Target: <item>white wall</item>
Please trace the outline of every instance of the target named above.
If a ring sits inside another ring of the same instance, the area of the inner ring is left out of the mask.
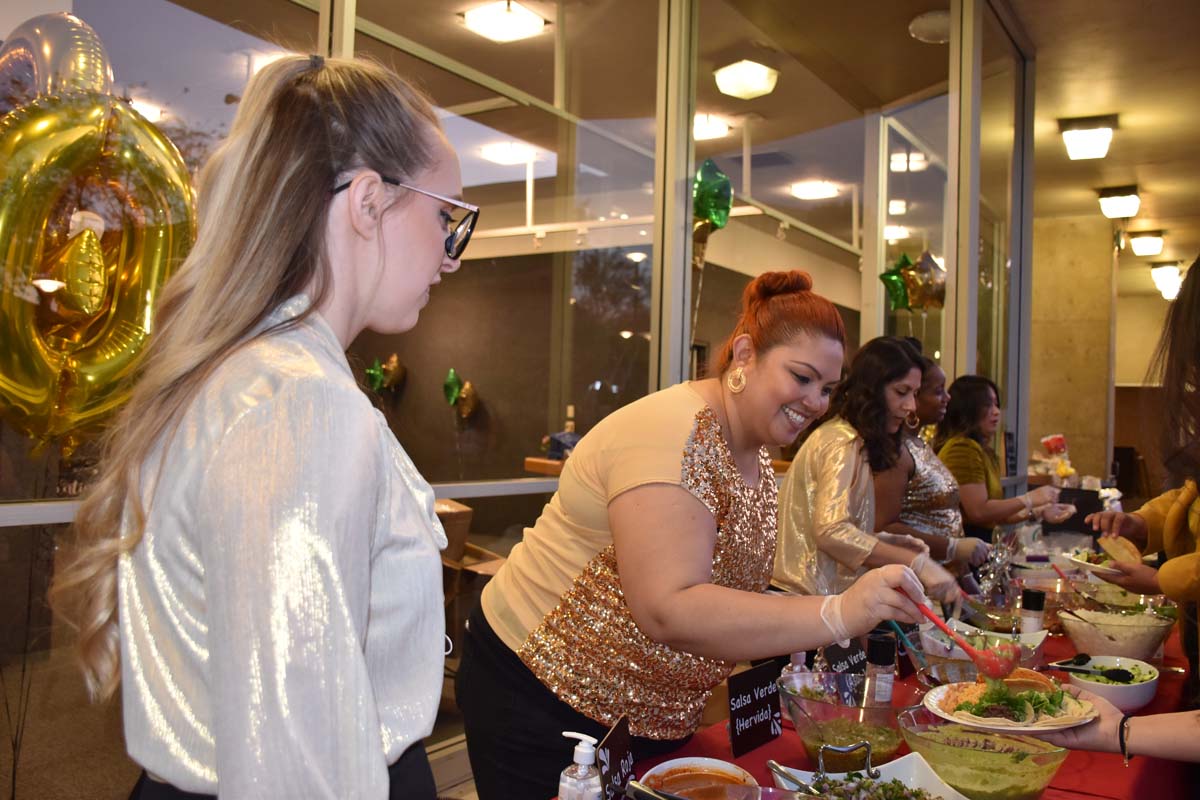
[[[1139,386],[1145,384],[1146,374],[1163,328],[1166,314],[1170,304],[1159,295],[1118,295],[1116,315],[1116,363],[1114,381],[1117,386]]]
[[[1,0],[0,5],[0,39],[6,38],[12,30],[28,19],[39,15],[61,11],[71,11],[73,7],[71,0]]]

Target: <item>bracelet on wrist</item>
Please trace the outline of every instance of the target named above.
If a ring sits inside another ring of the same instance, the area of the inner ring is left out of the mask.
[[[1124,714],[1121,719],[1118,726],[1118,742],[1124,765],[1128,767],[1130,759],[1133,757],[1129,750],[1129,725],[1132,715],[1130,714]]]

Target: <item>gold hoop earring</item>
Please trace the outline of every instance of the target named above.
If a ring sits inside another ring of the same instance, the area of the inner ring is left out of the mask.
[[[920,419],[916,412],[913,412],[905,416],[905,423],[908,428],[913,431],[918,430],[921,426]]]
[[[743,367],[739,366],[730,372],[727,377],[726,382],[728,388],[733,394],[738,394],[745,390],[747,382]]]

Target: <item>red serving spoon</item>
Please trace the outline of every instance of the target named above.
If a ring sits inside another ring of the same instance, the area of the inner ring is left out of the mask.
[[[934,623],[939,629],[945,633],[961,648],[966,652],[981,673],[987,677],[999,680],[1011,674],[1018,666],[1021,653],[1019,645],[1012,643],[1001,643],[991,648],[981,651],[973,647],[957,632],[952,629],[925,604],[912,600],[924,616]],[[901,592],[908,596],[902,588]]]

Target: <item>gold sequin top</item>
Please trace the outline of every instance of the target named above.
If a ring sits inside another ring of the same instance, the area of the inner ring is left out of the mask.
[[[759,593],[768,587],[776,535],[777,491],[768,451],[759,452],[760,479],[756,487],[747,486],[721,433],[717,417],[690,387],[683,385],[654,394],[614,413],[584,438],[568,460],[560,490],[523,543],[485,591],[484,612],[503,640],[512,627],[506,624],[523,608],[518,601],[553,573],[547,534],[568,520],[587,516],[587,508],[571,511],[584,486],[594,480],[605,517],[612,490],[656,481],[646,448],[655,449],[654,437],[670,440],[682,421],[691,428],[685,439],[675,440],[673,481],[701,501],[716,520],[717,534],[713,552],[711,583]],[[734,664],[686,653],[650,639],[635,622],[624,598],[610,533],[607,544],[593,553],[517,649],[519,657],[546,686],[574,709],[603,724],[611,725],[623,714],[629,715],[631,734],[660,740],[681,738],[695,732],[711,689],[729,674]],[[648,424],[658,431],[639,439],[619,435]],[[621,473],[630,460],[648,465],[637,475]],[[661,412],[682,410],[689,407],[688,416],[671,423]],[[610,445],[626,452],[611,454]]]
[[[905,435],[904,442],[913,458],[915,467],[913,475],[907,486],[899,521],[921,532],[941,535],[954,538],[963,536],[963,525],[957,481],[929,446],[921,438]]]

